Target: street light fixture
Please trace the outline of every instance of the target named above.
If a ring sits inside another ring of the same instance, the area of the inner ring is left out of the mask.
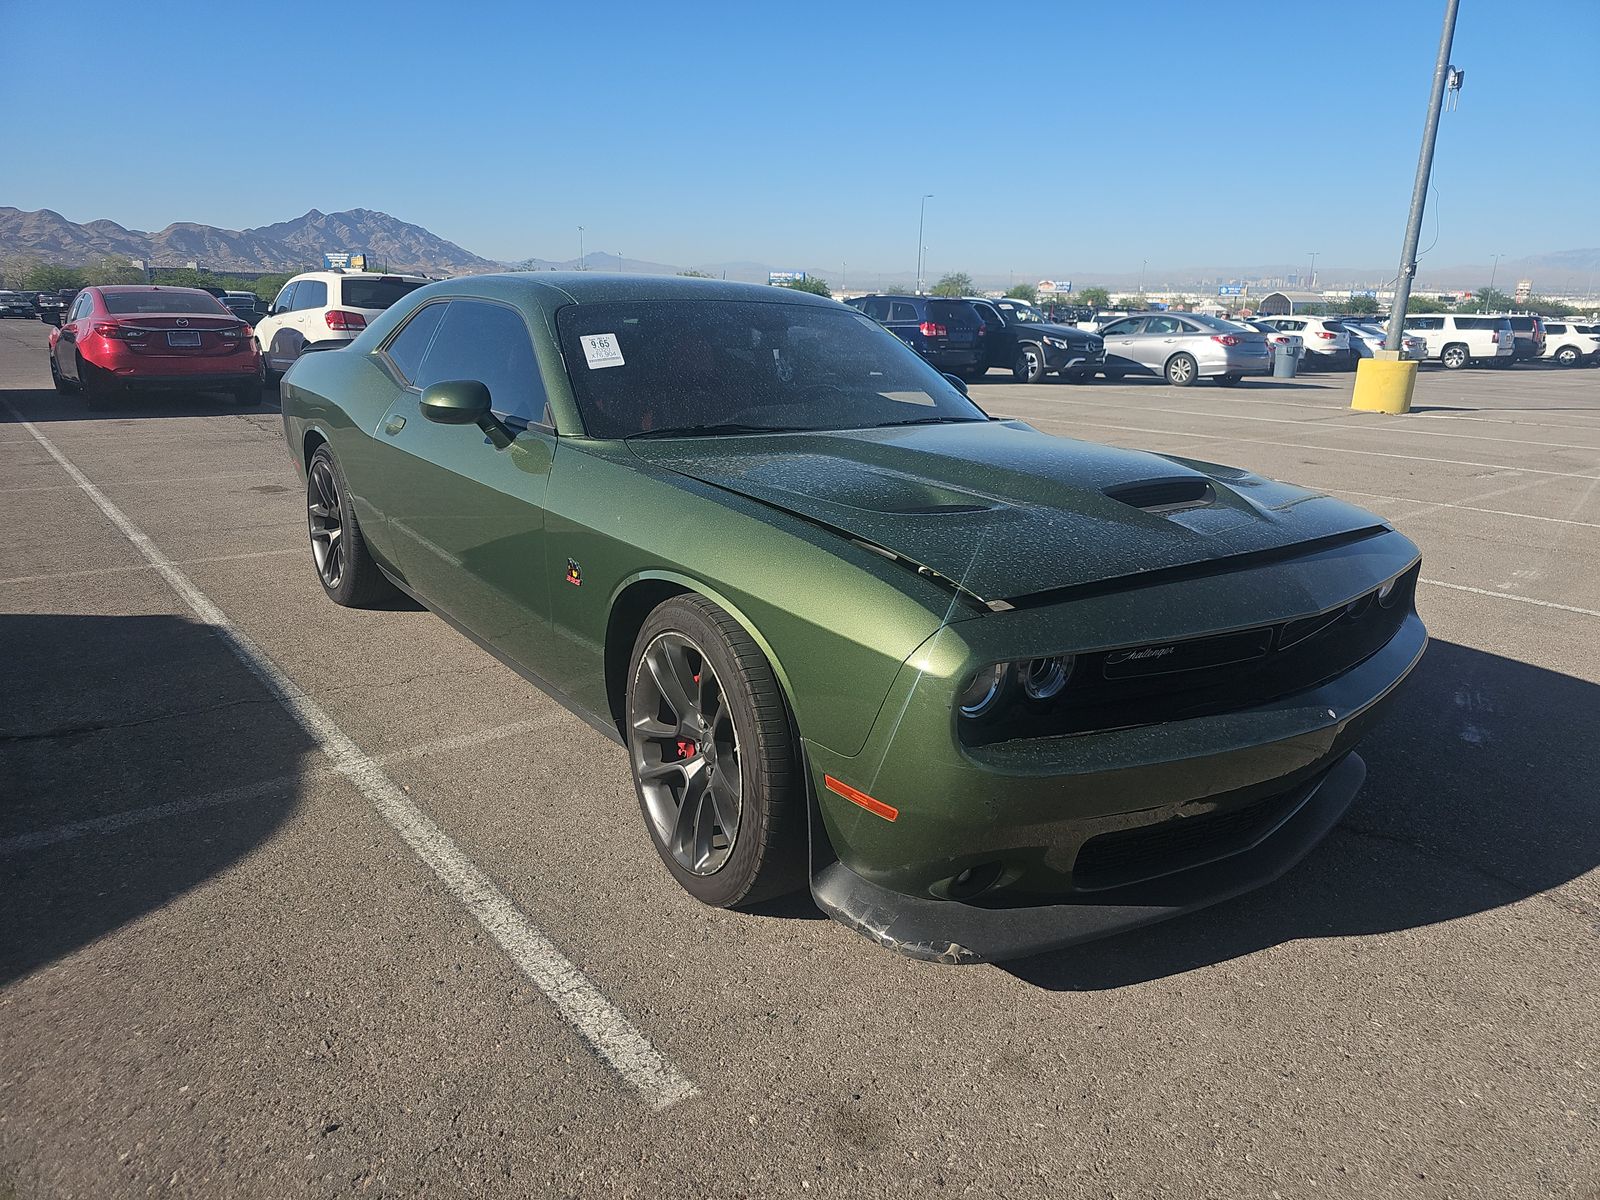
[[[926,200],[934,197],[931,193],[922,195],[919,205],[919,232],[918,236],[919,250],[917,259],[916,282],[915,294],[922,295],[924,254],[926,248],[923,244],[925,209]]]

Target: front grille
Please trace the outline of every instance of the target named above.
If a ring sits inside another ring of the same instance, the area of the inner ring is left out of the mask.
[[[1154,724],[1240,710],[1313,688],[1346,672],[1377,652],[1396,635],[1412,607],[1417,568],[1398,579],[1388,605],[1378,604],[1374,592],[1316,616],[1212,636],[1078,654],[1067,685],[1054,699],[1042,703],[1028,700],[1015,688],[1006,707],[980,722],[962,720],[959,733],[965,745],[979,747]]]
[[[1205,864],[1252,847],[1286,818],[1304,799],[1308,791],[1301,787],[1237,809],[1198,816],[1175,818],[1150,826],[1110,832],[1088,839],[1079,850],[1072,873],[1074,889],[1086,891],[1100,890],[1158,877]]]

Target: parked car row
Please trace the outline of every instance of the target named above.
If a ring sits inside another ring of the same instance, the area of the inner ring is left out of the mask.
[[[1017,382],[1037,382],[1049,373],[1074,382],[1089,378],[1104,367],[1104,339],[1071,325],[1049,322],[1037,308],[1017,299],[957,298],[868,294],[845,301],[889,329],[938,369],[970,379],[980,379],[995,367],[1010,371]]]

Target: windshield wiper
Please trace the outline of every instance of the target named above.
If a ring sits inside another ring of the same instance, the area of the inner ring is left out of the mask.
[[[642,431],[627,436],[626,441],[638,438],[691,437],[741,434],[760,434],[804,431],[806,427],[790,426],[774,426],[732,422],[725,422],[660,428]]]
[[[882,423],[871,428],[879,428],[940,424],[949,423],[982,423],[983,418],[964,417],[945,415],[919,418]]]

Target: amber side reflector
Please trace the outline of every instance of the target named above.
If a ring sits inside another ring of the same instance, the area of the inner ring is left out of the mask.
[[[897,820],[898,809],[880,801],[853,787],[840,781],[829,775],[825,775],[825,786],[830,790],[872,813],[890,822]]]

